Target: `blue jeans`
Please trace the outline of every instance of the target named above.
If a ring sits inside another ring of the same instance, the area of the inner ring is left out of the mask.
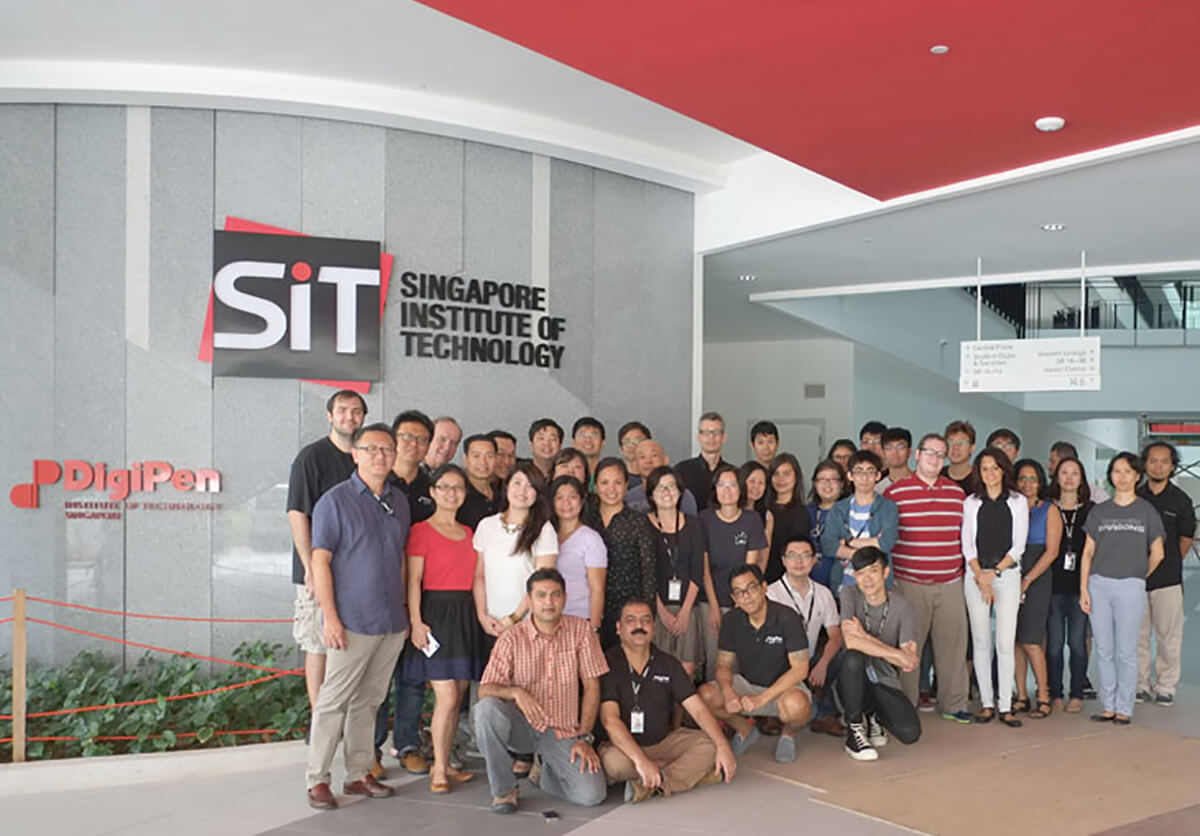
[[[1085,637],[1088,617],[1080,610],[1078,594],[1055,593],[1051,597],[1046,649],[1050,699],[1063,699],[1064,642],[1069,651],[1069,666],[1070,676],[1069,699],[1082,699],[1088,663]]]
[[[402,676],[402,653],[393,672],[391,694],[394,710],[393,740],[395,749],[401,754],[420,747],[420,722],[424,699],[425,682],[410,682]],[[387,738],[389,707],[389,700],[385,697],[377,712],[374,743],[377,750],[381,750]]]
[[[1146,607],[1145,580],[1140,578],[1115,579],[1093,574],[1087,583],[1091,597],[1090,621],[1093,629],[1093,647],[1100,679],[1099,694],[1103,711],[1132,716],[1138,675],[1138,644],[1141,626]]]
[[[830,716],[836,717],[839,713],[835,698],[837,678],[845,652],[843,648],[832,658],[827,668],[825,682],[814,702],[813,708],[812,719],[818,719]]]

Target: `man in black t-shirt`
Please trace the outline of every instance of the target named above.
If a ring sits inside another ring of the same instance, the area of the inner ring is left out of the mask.
[[[767,599],[764,576],[756,564],[744,564],[734,570],[730,578],[730,587],[735,607],[723,616],[719,635],[715,681],[702,686],[700,694],[713,713],[736,729],[731,748],[739,757],[761,734],[748,718],[752,716],[778,717],[784,725],[775,752],[776,762],[793,762],[796,756],[795,729],[807,723],[811,715],[811,695],[805,683],[808,672],[808,641],[802,617],[790,608]],[[739,673],[734,673],[735,662]]]
[[[1172,444],[1160,441],[1148,444],[1142,455],[1148,480],[1136,493],[1157,508],[1162,519],[1165,535],[1163,541],[1164,559],[1146,580],[1147,609],[1142,622],[1139,645],[1139,679],[1136,698],[1138,702],[1153,701],[1162,706],[1172,706],[1181,673],[1181,658],[1184,624],[1182,561],[1192,547],[1196,523],[1191,497],[1169,481],[1178,464],[1178,453]],[[1151,689],[1151,627],[1156,637],[1155,686]]]
[[[310,707],[315,706],[319,689],[325,674],[325,652],[319,606],[315,597],[311,567],[311,517],[317,501],[327,490],[350,477],[356,468],[351,454],[353,433],[361,427],[367,413],[365,401],[358,393],[343,389],[330,397],[326,404],[330,433],[303,448],[294,459],[290,472],[287,501],[287,516],[293,539],[292,581],[296,586],[293,631],[294,638],[305,653],[305,675]]]
[[[730,782],[736,769],[736,760],[719,724],[697,693],[678,659],[652,646],[655,618],[649,602],[632,598],[623,605],[616,626],[620,643],[606,654],[609,670],[601,679],[600,719],[609,739],[598,751],[609,783],[626,781],[625,801],[636,803],[657,794],[667,795],[688,790],[700,783]],[[703,731],[670,727],[676,704],[682,704]]]
[[[700,447],[700,455],[681,461],[675,469],[695,498],[699,511],[711,505],[711,494],[712,474],[721,465],[726,463],[721,456],[722,448],[726,438],[724,421],[721,415],[715,412],[706,412],[699,419],[697,436]]]

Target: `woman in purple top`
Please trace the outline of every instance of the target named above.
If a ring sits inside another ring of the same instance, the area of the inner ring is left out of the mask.
[[[559,539],[559,551],[556,566],[566,581],[566,600],[564,614],[577,616],[589,620],[594,630],[599,630],[603,619],[605,586],[607,573],[607,549],[600,534],[580,521],[584,500],[583,482],[571,474],[556,477],[549,487],[553,510],[552,520]]]

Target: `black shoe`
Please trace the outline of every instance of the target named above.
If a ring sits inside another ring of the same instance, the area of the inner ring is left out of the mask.
[[[871,745],[867,737],[866,727],[864,723],[849,723],[847,736],[844,751],[852,758],[859,761],[874,761],[878,759],[878,753]]]
[[[1113,722],[1115,718],[1115,714],[1109,713],[1110,714],[1099,713],[1091,715],[1090,720],[1094,722]]]

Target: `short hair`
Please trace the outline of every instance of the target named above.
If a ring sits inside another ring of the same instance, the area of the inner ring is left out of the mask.
[[[785,538],[783,545],[784,545],[784,554],[786,554],[786,547],[794,543],[806,545],[815,558],[816,551],[811,540],[804,536],[800,535]]]
[[[564,436],[564,431],[561,425],[549,417],[543,417],[532,422],[529,428],[528,435],[529,440],[532,441],[537,433],[542,430],[547,428],[551,428],[555,430],[558,436],[559,443],[562,443]]]
[[[848,463],[848,469],[851,470],[858,464],[868,464],[874,467],[877,471],[881,471],[883,466],[880,457],[871,450],[863,449],[854,452],[851,456]]]
[[[554,500],[559,489],[563,487],[568,487],[575,491],[582,501],[587,495],[584,485],[576,477],[564,474],[556,477],[552,481],[547,492],[547,497],[550,508],[550,521],[557,532],[560,526],[560,521],[554,506]],[[581,514],[584,509],[581,507]]]
[[[512,434],[505,430],[499,429],[495,429],[486,434],[492,441],[494,445],[497,440],[501,438],[511,442],[514,446],[518,443],[516,437]],[[497,451],[498,449],[498,445],[496,445]]]
[[[604,470],[611,468],[618,468],[623,479],[628,483],[628,469],[623,459],[613,456],[609,456],[602,459],[598,462],[594,476],[597,481]]]
[[[1141,453],[1141,457],[1144,463],[1151,450],[1158,448],[1166,449],[1169,453],[1173,469],[1179,467],[1180,459],[1177,448],[1172,444],[1164,440],[1155,440],[1146,444]]]
[[[876,420],[872,420],[865,423],[860,430],[859,435],[860,440],[865,435],[870,434],[882,436],[887,429],[886,425]]]
[[[463,455],[465,456],[469,450],[471,445],[475,443],[486,443],[490,445],[494,451],[497,450],[494,438],[486,434],[474,434],[469,436],[463,441],[462,448]]]
[[[886,569],[888,565],[888,559],[887,554],[880,549],[874,546],[865,546],[856,550],[851,557],[850,562],[851,566],[854,571],[862,570],[876,564],[881,564],[881,568]]]
[[[469,484],[467,475],[463,468],[456,464],[448,462],[436,468],[430,476],[429,481],[430,489],[445,475],[449,473],[458,475],[462,479],[464,487]]]
[[[593,427],[599,430],[602,440],[606,439],[606,431],[603,423],[596,418],[589,416],[585,416],[576,420],[572,427],[572,438],[583,428],[588,427]]]
[[[561,573],[556,569],[552,567],[545,567],[537,569],[528,576],[525,586],[527,594],[531,594],[534,585],[539,582],[544,581],[550,581],[556,583],[565,593],[565,581]]]
[[[1002,438],[1010,438],[1016,447],[1020,448],[1021,444],[1019,436],[1013,431],[1007,428],[998,428],[989,434],[985,443],[986,448],[996,446],[996,442]]]
[[[618,443],[621,443],[626,435],[635,430],[640,431],[646,439],[651,439],[652,435],[648,427],[639,421],[634,420],[625,423],[619,428],[618,435]]]
[[[1022,458],[1013,465],[1014,474],[1019,477],[1020,470],[1026,467],[1033,468],[1038,479],[1038,488],[1037,495],[1039,499],[1046,497],[1049,485],[1044,467],[1037,460],[1030,458]]]
[[[917,445],[918,450],[923,449],[928,441],[933,440],[939,441],[948,448],[948,444],[945,439],[941,434],[934,432],[930,432],[921,437]]]
[[[668,476],[673,478],[682,499],[682,493],[685,488],[684,482],[675,470],[669,465],[664,464],[653,469],[646,477],[646,497],[652,510],[656,509],[653,496],[661,480]],[[679,508],[678,500],[675,507]]]
[[[901,441],[905,442],[906,446],[912,448],[912,434],[908,429],[900,427],[890,427],[882,434],[881,443],[885,444],[889,442]]]
[[[623,615],[626,608],[632,605],[639,606],[643,606],[647,607],[652,615],[655,613],[655,607],[653,603],[645,598],[638,596],[627,598],[621,605],[618,615],[618,619]]]
[[[943,435],[947,438],[953,434],[962,434],[967,436],[972,446],[976,443],[976,432],[974,427],[969,421],[963,420],[955,420],[948,424],[945,429]]]
[[[773,422],[768,420],[760,420],[751,427],[750,438],[752,443],[758,435],[765,435],[772,436],[779,440],[779,433],[777,425]]]
[[[387,435],[392,438],[394,444],[394,435],[391,429],[387,424],[380,422],[363,425],[356,430],[352,436],[352,444],[357,444],[362,437],[367,433],[374,432],[379,432]]]
[[[434,424],[427,414],[419,410],[411,409],[400,412],[395,418],[392,424],[391,431],[393,435],[398,431],[400,425],[404,423],[419,423],[425,428],[431,439],[434,433]]]
[[[1053,500],[1060,500],[1062,491],[1059,479],[1059,474],[1063,465],[1069,463],[1073,463],[1078,467],[1080,474],[1080,485],[1076,492],[1078,503],[1085,506],[1091,499],[1091,492],[1086,469],[1080,459],[1069,457],[1065,457],[1060,459],[1054,471],[1050,476],[1051,482],[1049,490],[1049,497]]]
[[[752,575],[757,582],[763,584],[765,580],[762,570],[756,564],[750,563],[745,563],[734,568],[729,577],[729,581],[731,588],[734,581],[738,578],[747,574]]]
[[[434,425],[445,422],[450,422],[462,433],[462,428],[458,421],[453,416],[442,415],[444,416],[439,416],[433,419],[433,423]]]
[[[1078,459],[1079,455],[1077,449],[1074,444],[1066,441],[1055,441],[1050,448],[1050,452],[1058,454],[1060,458],[1071,458]]]
[[[833,458],[834,452],[840,448],[846,447],[853,453],[859,449],[853,440],[846,438],[839,438],[831,446],[827,455],[826,458]]]
[[[1010,458],[999,448],[991,446],[985,446],[985,448],[977,454],[973,462],[971,482],[974,495],[981,499],[987,498],[987,489],[982,480],[981,473],[981,463],[984,458],[991,458],[995,464],[1002,469],[1002,493],[1006,495],[1016,491],[1016,469],[1013,465]]]
[[[732,464],[722,463],[712,473],[709,501],[712,508],[718,508],[720,503],[717,497],[717,484],[721,475],[731,472],[736,478],[739,493],[737,503],[739,509],[744,505],[746,494],[745,478],[740,470]],[[797,486],[794,493],[800,492],[800,475],[797,471]]]
[[[699,417],[697,426],[707,421],[714,421],[719,422],[724,430],[725,422],[721,414],[715,411],[706,411]]]
[[[1124,460],[1138,474],[1139,482],[1145,471],[1143,460],[1135,453],[1128,451],[1122,451],[1113,456],[1107,467],[1106,478],[1110,486],[1115,487],[1112,482],[1112,472],[1117,461]]]
[[[368,408],[365,400],[360,393],[347,389],[343,389],[336,392],[327,399],[326,406],[326,412],[332,414],[334,408],[337,400],[344,398],[355,398],[360,402],[364,418],[368,413]]]
[[[590,481],[591,475],[590,468],[588,464],[587,458],[581,451],[574,447],[567,447],[561,449],[552,461],[551,468],[551,474],[560,464],[576,460],[580,461],[583,467],[585,476],[585,480]]]

